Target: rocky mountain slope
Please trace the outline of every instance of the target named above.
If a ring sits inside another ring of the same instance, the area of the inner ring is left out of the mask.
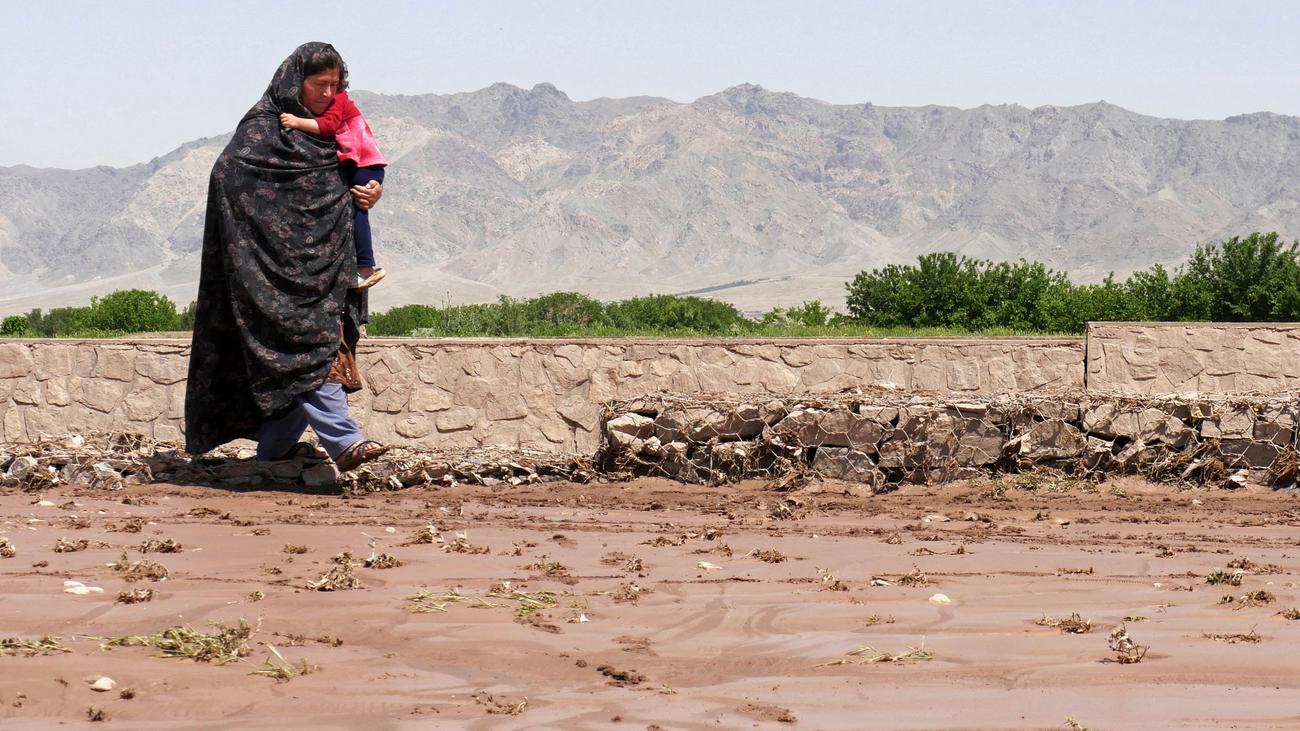
[[[844,282],[862,269],[941,249],[992,259],[1037,258],[1082,280],[1183,259],[1196,243],[1263,229],[1300,237],[1300,118],[1258,113],[1211,122],[1150,118],[1104,103],[1070,107],[896,108],[831,104],[746,84],[685,104],[654,98],[600,99],[576,103],[548,83],[526,90],[498,83],[480,91],[452,95],[386,96],[355,92],[390,161],[385,199],[374,215],[378,254],[393,276],[375,291],[375,305],[477,300],[571,288],[609,299],[651,292],[706,292],[753,310],[815,298],[842,303]],[[91,294],[131,286],[161,289],[183,304],[194,296],[207,174],[225,138],[199,139],[151,162],[122,169],[52,170],[0,167],[0,313],[85,302]]]

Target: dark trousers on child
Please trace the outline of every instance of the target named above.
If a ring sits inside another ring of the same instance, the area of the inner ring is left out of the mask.
[[[354,208],[354,231],[357,262],[358,267],[374,267],[376,262],[373,253],[373,243],[368,211],[358,208]],[[352,184],[364,186],[372,180],[382,184],[384,177],[384,166],[370,166],[356,169],[352,177]]]

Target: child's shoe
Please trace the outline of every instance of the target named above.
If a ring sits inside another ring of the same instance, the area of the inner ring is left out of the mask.
[[[360,290],[365,290],[373,286],[383,279],[386,275],[385,270],[381,267],[375,267],[369,275],[358,274],[357,278],[357,282],[353,289]]]

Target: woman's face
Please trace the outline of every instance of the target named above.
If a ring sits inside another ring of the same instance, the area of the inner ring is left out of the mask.
[[[329,69],[305,78],[302,87],[301,97],[303,105],[316,117],[322,115],[328,107],[332,100],[340,80],[340,73],[338,69]]]

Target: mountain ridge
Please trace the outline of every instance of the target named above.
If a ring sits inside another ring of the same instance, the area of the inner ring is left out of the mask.
[[[656,291],[704,291],[752,310],[817,298],[840,306],[845,282],[863,268],[909,260],[926,251],[951,250],[979,258],[1040,260],[1083,281],[1184,259],[1196,244],[1257,230],[1276,230],[1289,240],[1300,230],[1300,118],[1260,111],[1216,120],[1175,120],[1138,114],[1103,101],[1069,107],[1008,104],[975,107],[840,105],[742,83],[686,103],[647,96],[574,101],[551,83],[523,88],[500,82],[479,91],[440,95],[384,95],[354,92],[390,162],[385,200],[373,214],[377,252],[391,278],[374,291],[375,305],[471,301],[573,288],[608,300]],[[142,164],[69,170],[15,166],[0,168],[0,313],[85,302],[91,294],[130,284],[164,291],[183,303],[193,298],[208,171],[229,135],[196,139]]]

